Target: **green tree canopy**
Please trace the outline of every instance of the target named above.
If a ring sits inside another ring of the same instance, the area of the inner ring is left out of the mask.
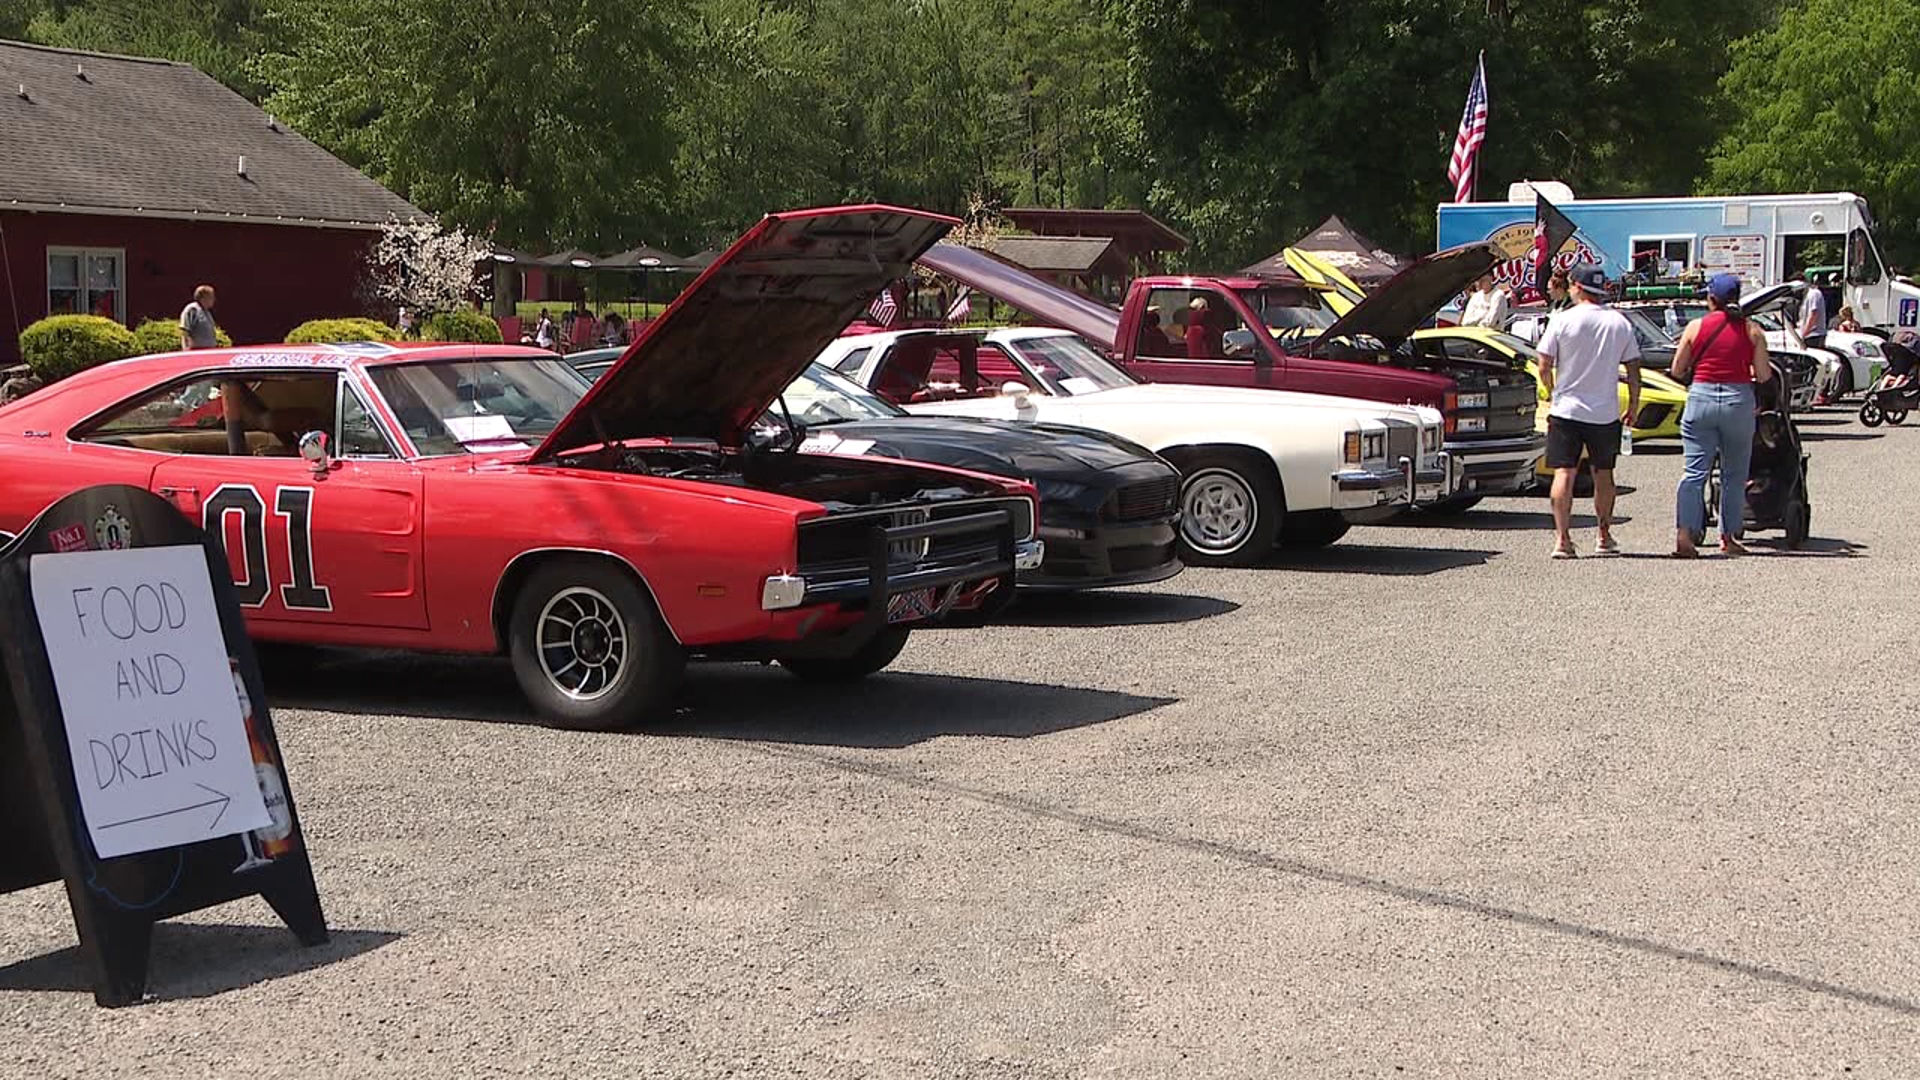
[[[1878,238],[1888,253],[1909,265],[1920,256],[1920,112],[1914,97],[1920,82],[1920,0],[1807,0],[1783,13],[1777,26],[1740,41],[1723,84],[1727,99],[1738,107],[1737,117],[1713,150],[1704,191],[1721,193],[1846,190],[1866,196],[1879,221]]]

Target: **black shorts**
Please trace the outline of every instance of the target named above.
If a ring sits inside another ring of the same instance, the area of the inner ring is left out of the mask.
[[[1549,468],[1577,468],[1581,461],[1583,449],[1593,468],[1610,470],[1615,466],[1621,442],[1622,424],[1617,420],[1607,423],[1590,423],[1549,415],[1546,451],[1546,463]]]

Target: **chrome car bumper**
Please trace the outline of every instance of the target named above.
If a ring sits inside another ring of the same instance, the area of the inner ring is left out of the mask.
[[[1444,467],[1420,469],[1411,458],[1401,457],[1397,467],[1379,470],[1349,469],[1333,474],[1332,508],[1356,523],[1380,521],[1392,516],[1402,508],[1416,503],[1438,501],[1450,491],[1449,475]]]
[[[1544,456],[1545,436],[1537,432],[1529,435],[1495,439],[1450,441],[1444,445],[1449,462],[1449,494],[1486,494],[1526,490],[1532,486],[1538,461]]]

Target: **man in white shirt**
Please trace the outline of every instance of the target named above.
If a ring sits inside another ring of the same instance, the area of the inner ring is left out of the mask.
[[[1503,329],[1511,309],[1509,297],[1505,287],[1496,285],[1492,275],[1487,275],[1477,281],[1463,312],[1461,325]]]
[[[1636,337],[1627,318],[1603,304],[1608,289],[1601,267],[1583,264],[1570,271],[1569,282],[1575,302],[1570,308],[1552,315],[1537,346],[1541,381],[1551,395],[1546,455],[1548,467],[1553,468],[1552,506],[1556,529],[1555,560],[1578,556],[1569,534],[1574,486],[1583,450],[1593,470],[1595,511],[1599,524],[1598,555],[1616,555],[1620,549],[1610,533],[1616,493],[1613,471],[1620,445],[1623,422],[1638,414],[1641,358]],[[1620,408],[1618,390],[1623,366],[1630,395],[1624,414]]]
[[[1801,311],[1800,336],[1808,347],[1816,348],[1821,347],[1828,332],[1827,302],[1824,292],[1816,285],[1810,282],[1805,272],[1796,273],[1796,280],[1807,285]]]

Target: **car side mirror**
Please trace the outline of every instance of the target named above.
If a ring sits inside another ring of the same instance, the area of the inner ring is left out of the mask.
[[[1002,384],[1000,390],[1001,396],[1011,398],[1016,408],[1028,408],[1028,397],[1031,392],[1029,387],[1018,381],[1011,380]]]
[[[332,465],[329,443],[329,438],[326,433],[319,431],[308,431],[299,438],[298,451],[301,458],[309,463],[316,477],[325,475]]]

